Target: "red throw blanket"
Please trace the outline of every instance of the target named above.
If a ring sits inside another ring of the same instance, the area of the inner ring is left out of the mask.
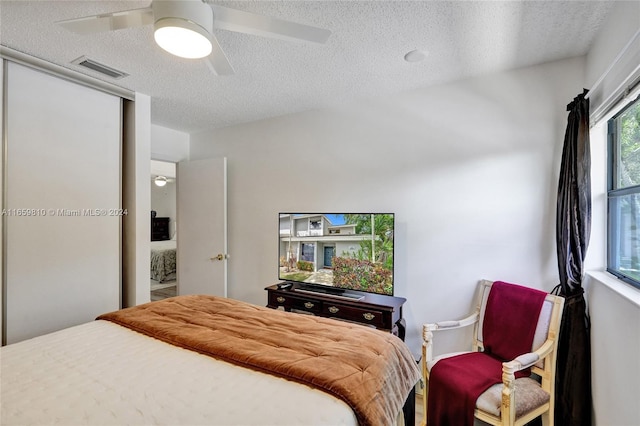
[[[547,294],[539,290],[498,281],[493,283],[492,288],[488,297],[483,326],[483,341],[484,351],[504,361],[509,361],[522,354],[530,352],[541,308]]]
[[[546,296],[542,291],[503,282],[494,282],[487,300],[483,325],[483,336],[484,352],[470,353],[444,359],[437,362],[430,371],[427,418],[429,426],[472,426],[474,422],[474,411],[477,398],[491,386],[502,381],[502,362],[513,359],[520,355],[531,351],[533,339],[542,305]],[[529,373],[519,372],[516,377],[521,377]]]

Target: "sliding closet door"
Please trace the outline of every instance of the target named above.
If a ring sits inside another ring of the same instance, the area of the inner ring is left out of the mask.
[[[120,305],[120,272],[121,138],[121,98],[9,62],[7,73],[6,99],[5,218],[5,343],[11,343],[92,320],[101,313],[118,309]]]

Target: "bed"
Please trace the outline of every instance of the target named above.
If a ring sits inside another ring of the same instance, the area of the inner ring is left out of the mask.
[[[151,241],[151,264],[150,262],[151,279],[155,280],[161,283],[165,281],[176,280],[176,240],[171,240],[155,241]]]
[[[393,335],[364,326],[270,309],[229,299],[206,296],[181,296],[103,315],[96,321],[0,348],[1,374],[1,425],[69,424],[80,425],[144,424],[273,425],[385,425],[394,423],[421,374],[407,346]]]

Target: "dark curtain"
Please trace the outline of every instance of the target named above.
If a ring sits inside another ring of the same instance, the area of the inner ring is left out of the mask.
[[[592,409],[590,329],[582,284],[583,266],[590,234],[591,216],[589,113],[589,100],[585,99],[586,89],[567,106],[569,113],[564,143],[558,189],[556,234],[558,263],[560,283],[553,292],[566,298],[559,337],[556,379],[555,424],[565,426],[590,426]]]

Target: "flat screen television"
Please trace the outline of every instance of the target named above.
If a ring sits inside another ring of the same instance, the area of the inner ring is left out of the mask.
[[[339,295],[352,291],[391,295],[394,291],[394,213],[279,213],[279,280],[296,284],[296,289],[305,289]]]

